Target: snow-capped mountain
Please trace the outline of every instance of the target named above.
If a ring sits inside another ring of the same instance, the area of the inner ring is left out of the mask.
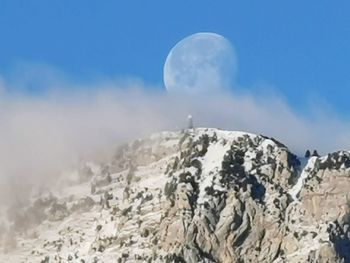
[[[202,128],[178,132],[164,132],[119,147],[110,161],[103,164],[88,163],[79,170],[65,175],[49,188],[33,191],[31,201],[26,205],[3,208],[0,225],[0,262],[248,262],[350,262],[349,196],[350,190],[350,152],[338,152],[322,157],[315,156],[305,160],[300,160],[278,141],[259,135]]]

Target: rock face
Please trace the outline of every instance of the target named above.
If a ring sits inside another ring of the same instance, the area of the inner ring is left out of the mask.
[[[305,167],[283,144],[267,137],[239,132],[232,132],[213,129],[194,129],[184,132],[166,132],[154,135],[147,139],[135,141],[118,148],[111,161],[104,164],[87,164],[82,169],[69,175],[69,184],[63,180],[47,194],[40,193],[27,204],[7,210],[7,219],[0,223],[0,262],[306,262],[350,262],[349,194],[350,190],[350,154],[346,152],[337,152],[324,157],[314,156],[308,159]]]
[[[350,262],[350,243],[349,220],[350,168],[350,156],[349,152],[340,151],[323,157],[312,157],[309,161],[303,172],[306,176],[298,195],[298,201],[292,203],[288,208],[288,216],[287,225],[290,231],[285,241],[285,246],[289,246],[290,238],[296,246],[285,249],[287,253],[287,259],[294,260],[298,257],[302,261],[307,259],[310,262]]]

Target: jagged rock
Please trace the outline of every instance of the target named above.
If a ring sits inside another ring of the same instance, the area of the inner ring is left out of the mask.
[[[8,219],[10,223],[2,227],[7,242],[0,242],[2,247],[10,248],[0,255],[0,262],[44,262],[47,258],[51,262],[137,262],[324,262],[334,263],[350,262],[350,224],[349,220],[350,152],[341,151],[322,157],[314,155],[307,159],[307,165],[302,168],[299,160],[286,146],[272,138],[240,132],[232,132],[213,129],[191,129],[185,132],[165,132],[120,146],[111,160],[99,165],[91,163],[80,170],[78,184],[52,187],[56,197],[38,199],[27,206],[14,209]],[[37,233],[31,240],[29,233]],[[16,240],[21,240],[21,247],[17,244]],[[17,228],[13,223],[17,217]]]
[[[304,154],[305,158],[310,158],[311,154],[310,150],[306,150],[305,155]]]

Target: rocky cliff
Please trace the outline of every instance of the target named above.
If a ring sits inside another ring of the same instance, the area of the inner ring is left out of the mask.
[[[64,176],[48,189],[34,191],[28,203],[4,209],[0,229],[0,262],[308,262],[350,262],[349,194],[350,190],[350,153],[343,151],[320,157],[312,157],[307,160],[300,160],[282,144],[273,139],[257,135],[203,128],[181,132],[164,132],[119,147],[110,161],[103,164],[88,163],[79,170]]]

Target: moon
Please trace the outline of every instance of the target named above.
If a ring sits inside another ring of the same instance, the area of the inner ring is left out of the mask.
[[[230,89],[234,82],[237,69],[237,61],[233,45],[224,37],[215,33],[204,32],[193,34],[181,40],[172,48],[167,57],[164,65],[163,74],[164,84],[168,92],[174,93],[199,94],[211,94]]]

